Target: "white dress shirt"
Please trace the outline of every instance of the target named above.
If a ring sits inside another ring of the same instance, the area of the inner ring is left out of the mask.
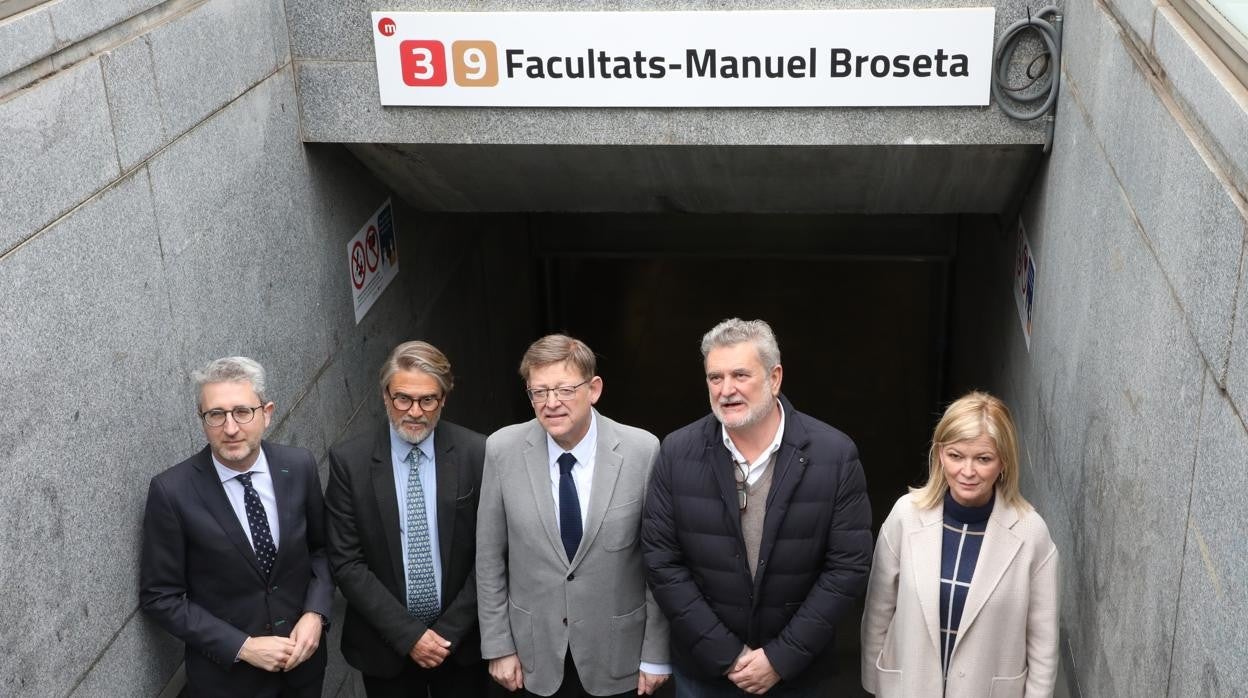
[[[570,451],[577,461],[570,470],[576,489],[583,528],[588,516],[588,512],[598,439],[596,413],[591,410],[591,424],[586,434]],[[555,505],[554,509],[557,524],[560,520],[559,497],[559,487],[561,474],[558,458],[566,451],[547,433],[548,461],[550,468],[551,490]],[[639,671],[654,675],[670,675],[672,671],[670,664],[656,664],[642,661],[639,666]]]
[[[390,430],[392,463],[399,516],[401,548],[404,570],[408,570],[409,556],[407,538],[408,527],[407,514],[407,493],[408,479],[411,467],[405,460],[413,448],[419,448],[425,457],[418,470],[423,493],[436,591],[440,606],[442,602],[442,569],[438,523],[437,490],[434,433],[415,445],[403,439],[391,425]]]
[[[268,463],[262,448],[256,461],[247,472],[252,474],[251,481],[264,508],[275,550],[280,544],[280,532],[276,498]],[[245,509],[245,489],[237,477],[240,473],[221,464],[213,454],[212,461],[233,510],[248,540],[252,544],[253,550],[255,545]]]
[[[581,515],[582,527],[588,516],[588,509],[597,445],[597,423],[596,416],[591,410],[591,423],[586,435],[569,452],[577,459],[570,472],[576,488]],[[556,521],[560,524],[559,491],[561,472],[557,459],[566,451],[547,433],[548,459],[550,470],[552,496],[554,500]]]
[[[762,451],[756,460],[749,462],[732,441],[726,428],[721,425],[723,443],[728,450],[736,466],[747,465],[747,483],[752,486],[761,478],[772,454],[779,450],[783,437],[785,425],[785,414],[782,406],[777,399],[777,406],[780,412],[780,421],[773,439],[770,445]]]

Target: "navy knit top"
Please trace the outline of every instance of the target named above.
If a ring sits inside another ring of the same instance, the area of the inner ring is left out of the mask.
[[[965,603],[984,538],[987,523],[993,508],[995,493],[984,506],[970,507],[960,505],[947,490],[944,502],[940,589],[940,609],[942,676],[947,677],[948,667],[960,624]]]

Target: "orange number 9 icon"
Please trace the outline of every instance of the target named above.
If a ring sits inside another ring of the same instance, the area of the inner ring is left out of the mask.
[[[491,87],[497,85],[499,79],[497,65],[497,48],[493,41],[456,41],[452,43],[454,82],[461,87]]]

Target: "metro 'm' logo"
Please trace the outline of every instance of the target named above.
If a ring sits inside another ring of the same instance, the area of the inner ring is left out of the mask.
[[[444,42],[434,40],[403,40],[399,45],[401,68],[403,82],[410,87],[440,87],[447,84],[447,62]],[[493,41],[477,40],[453,41],[451,49],[454,84],[462,87],[493,87],[499,82],[497,48]]]

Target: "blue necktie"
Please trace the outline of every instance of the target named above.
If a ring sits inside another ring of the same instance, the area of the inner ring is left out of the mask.
[[[437,595],[423,488],[420,478],[419,465],[426,458],[420,449],[414,447],[405,459],[410,467],[406,489],[407,537],[408,562],[406,571],[407,591],[407,607],[409,614],[429,624],[439,615],[440,607]]]
[[[574,558],[582,537],[582,522],[579,501],[575,484],[571,474],[571,469],[577,462],[575,457],[570,453],[565,452],[557,458],[560,469],[559,503],[560,517],[560,534],[569,562]]]
[[[244,504],[254,550],[265,576],[269,576],[276,558],[276,548],[271,533],[265,509],[251,481],[252,473],[248,472],[235,477],[244,486]]]

